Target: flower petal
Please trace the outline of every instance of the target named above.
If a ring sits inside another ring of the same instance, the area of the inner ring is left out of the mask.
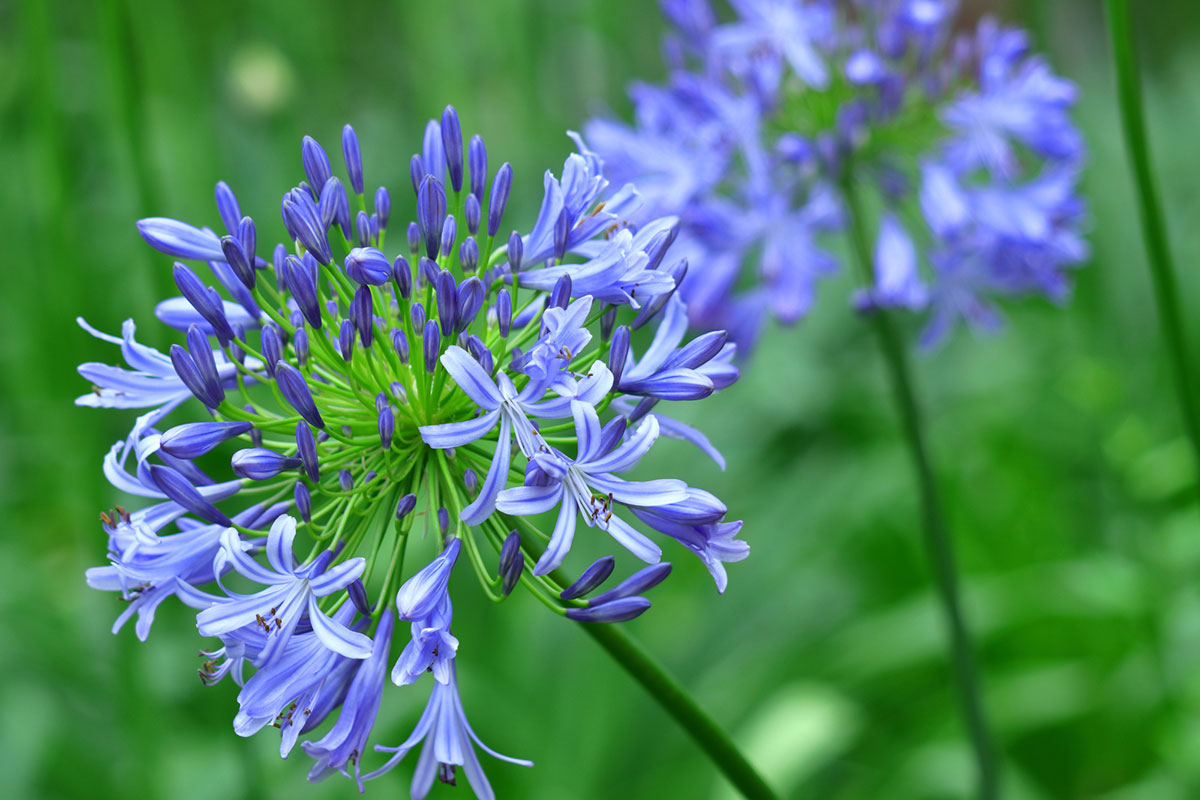
[[[364,634],[353,631],[327,616],[320,608],[315,595],[310,595],[308,605],[309,617],[315,634],[327,648],[348,658],[365,659],[371,655],[372,647],[372,640]]]

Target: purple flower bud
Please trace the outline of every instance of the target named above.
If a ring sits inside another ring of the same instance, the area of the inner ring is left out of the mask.
[[[345,361],[350,362],[353,356],[354,348],[354,338],[355,328],[353,322],[348,319],[343,319],[340,325],[338,343],[339,351]]]
[[[419,302],[414,302],[410,308],[410,318],[414,332],[423,330],[426,322],[426,312],[423,304]]]
[[[214,234],[179,221],[167,218],[148,218],[137,221],[138,232],[150,246],[159,251],[176,257],[209,261],[223,261],[224,257],[219,238]]]
[[[296,438],[299,457],[309,479],[315,483],[319,482],[320,474],[317,446],[310,427],[303,420],[297,423]]]
[[[416,222],[409,222],[407,228],[406,232],[410,255],[415,258],[419,251],[421,240],[421,236],[419,227]]]
[[[584,608],[575,608],[567,609],[566,616],[573,621],[588,623],[615,623],[629,621],[639,616],[651,606],[650,601],[642,596],[622,598],[599,606]]]
[[[249,288],[253,288],[255,284],[255,274],[252,266],[248,261],[240,241],[232,236],[221,237],[220,243],[225,262],[227,262],[240,282]]]
[[[252,219],[248,216],[242,218],[239,224],[237,237],[241,245],[252,275],[257,263],[256,254],[257,239],[256,228]]]
[[[523,251],[523,239],[516,231],[512,231],[508,240],[507,258],[513,277],[514,286],[516,286],[516,277],[522,263]]]
[[[372,607],[368,600],[365,588],[361,579],[357,579],[347,586],[347,592],[357,611],[364,616],[370,616],[372,612]]]
[[[443,338],[452,339],[454,335],[457,318],[457,287],[453,277],[449,271],[443,270],[438,275],[435,284],[438,317],[441,322],[441,333]]]
[[[469,194],[464,202],[464,215],[469,234],[473,236],[478,232],[482,214],[482,210],[478,198],[473,194]]]
[[[439,252],[449,255],[453,252],[453,246],[456,240],[457,226],[456,218],[451,215],[446,218],[441,235]]]
[[[486,148],[482,139],[479,135],[475,135],[469,140],[468,150],[469,187],[472,195],[478,199],[482,198],[486,184],[487,170],[487,155]]]
[[[617,307],[613,306],[601,315],[600,321],[601,341],[607,341],[611,338],[617,316]]]
[[[422,159],[427,173],[440,181],[445,181],[446,165],[446,159],[440,126],[437,120],[428,120],[424,133],[422,149]]]
[[[338,475],[339,486],[343,492],[348,492],[352,490],[354,486],[353,477],[351,473],[348,469],[340,469]]]
[[[375,247],[364,246],[352,249],[345,259],[344,264],[348,276],[357,283],[378,286],[387,283],[392,275],[392,266],[386,255]],[[365,214],[360,216],[365,219]]]
[[[177,469],[159,465],[149,465],[150,477],[154,484],[170,499],[197,516],[211,523],[227,526],[233,525],[231,520],[198,492],[194,486]]]
[[[496,311],[498,328],[501,337],[507,338],[511,330],[512,314],[512,303],[511,296],[507,289],[503,287],[499,291],[496,298]]]
[[[512,184],[512,169],[509,163],[505,162],[498,170],[492,182],[488,213],[488,235],[494,237],[498,231],[505,210]]]
[[[317,408],[310,390],[302,374],[294,367],[286,362],[280,362],[276,368],[276,382],[284,398],[302,418],[318,429],[325,429],[325,424]]]
[[[299,458],[287,457],[265,448],[240,449],[234,454],[231,460],[232,469],[237,475],[254,480],[268,480],[286,470],[295,468],[300,466],[301,462]]]
[[[389,386],[393,398],[399,403],[405,405],[408,403],[407,393],[404,386],[399,381],[393,381]]]
[[[323,148],[310,136],[305,136],[302,141],[302,159],[303,167],[311,187],[323,187],[332,174],[329,160]]]
[[[172,456],[182,459],[193,459],[208,453],[220,444],[230,439],[247,433],[253,428],[250,422],[199,422],[179,425],[170,429],[163,434],[160,443],[161,450]]]
[[[654,319],[663,309],[674,293],[675,288],[654,297],[649,302],[645,302],[630,327],[635,330],[639,329],[648,322]],[[688,263],[686,259],[682,259],[673,266],[664,271],[673,277],[676,288],[682,283],[686,276],[688,268]]]
[[[611,574],[615,565],[615,559],[611,556],[605,556],[592,563],[583,573],[580,578],[561,592],[560,597],[565,600],[569,600],[584,596],[597,588],[606,581]]]
[[[367,247],[371,245],[372,239],[372,235],[370,218],[364,210],[359,210],[355,220],[355,235],[357,244],[361,247]]]
[[[572,291],[572,280],[569,274],[563,274],[556,282],[551,292],[547,308],[556,308],[566,309],[570,299]]]
[[[405,300],[410,299],[412,291],[412,276],[410,267],[408,262],[402,255],[397,257],[393,263],[392,274],[392,279],[395,281],[399,297]]]
[[[294,189],[287,197],[283,205],[284,220],[290,234],[323,265],[329,265],[333,259],[325,228],[321,224],[318,211],[309,196]]]
[[[427,176],[422,181],[418,191],[417,208],[418,221],[420,232],[425,243],[426,256],[434,261],[438,258],[440,240],[446,219],[446,196],[441,182],[435,178]]]
[[[423,160],[421,156],[414,154],[410,159],[410,179],[414,193],[419,195],[419,188],[421,183],[428,173]],[[414,253],[416,248],[412,247]]]
[[[358,139],[352,127],[348,124],[343,127],[342,138],[342,149],[351,185],[355,193],[361,195],[364,190],[362,159]]]
[[[195,325],[191,325],[186,335],[188,350],[173,344],[171,348],[171,359],[178,375],[190,391],[210,408],[216,408],[224,399],[224,391],[217,370],[214,357],[207,336]]]
[[[593,607],[599,607],[619,599],[636,595],[649,590],[656,586],[670,574],[672,565],[668,562],[662,562],[641,569],[615,587],[591,599],[588,603]]]
[[[382,447],[385,451],[391,448],[395,425],[394,415],[390,406],[386,406],[379,412],[378,419],[378,430]]]
[[[477,277],[471,276],[464,281],[457,289],[457,330],[463,330],[471,323],[482,306],[485,293],[483,284]]]
[[[440,507],[437,511],[437,520],[439,529],[444,539],[449,530],[450,521],[448,512],[446,508]]]
[[[338,177],[331,177],[322,188],[319,196],[318,205],[319,216],[323,225],[327,227],[331,226],[337,221],[340,202],[339,193],[344,194],[344,189]]]
[[[440,344],[440,340],[437,323],[433,320],[428,320],[424,328],[423,341],[423,351],[425,368],[428,373],[432,373],[436,370],[439,353]]]
[[[297,361],[300,366],[304,366],[309,359],[310,351],[308,335],[306,329],[302,327],[297,327],[293,336],[293,347],[296,355]]]
[[[474,272],[477,266],[479,257],[479,251],[476,239],[472,236],[468,236],[459,247],[459,259],[464,273]]]
[[[422,256],[418,264],[418,286],[436,286],[437,277],[440,270],[435,261],[426,257]]]
[[[391,333],[392,345],[402,364],[409,364],[410,354],[409,343],[404,331],[399,328],[393,328]]]
[[[268,373],[274,376],[276,363],[282,359],[283,351],[281,340],[273,324],[263,326],[260,337],[260,344]]]
[[[374,205],[375,215],[378,219],[380,228],[386,228],[390,215],[390,195],[387,189],[381,186],[376,191],[374,198]]]
[[[238,202],[234,193],[227,183],[219,180],[215,188],[215,196],[217,208],[223,224],[230,235],[236,232],[242,216]]]
[[[183,296],[209,325],[223,346],[228,345],[235,337],[224,311],[224,305],[219,295],[209,287],[206,287],[190,268],[179,262],[175,262],[173,269],[175,282]]]
[[[399,500],[395,516],[397,520],[401,520],[414,510],[417,501],[416,494],[409,493],[405,495]]]
[[[464,486],[469,496],[473,498],[478,490],[479,484],[478,476],[474,469],[468,467],[464,472]]]
[[[272,268],[276,275],[277,286],[281,294],[289,290],[287,284],[284,270],[287,254],[287,249],[281,242],[274,247],[272,258]]]
[[[648,258],[646,270],[657,270],[664,257],[678,236],[680,226],[676,224],[665,230],[661,231],[653,237],[644,250]]]
[[[449,104],[443,111],[441,119],[441,136],[450,178],[450,184],[455,192],[460,192],[463,184],[463,146],[460,122],[456,110]]]
[[[316,330],[320,330],[322,325],[316,277],[313,271],[302,261],[294,256],[286,256],[283,271],[286,275],[286,281],[290,291],[306,321]]]
[[[294,490],[294,499],[297,510],[303,521],[307,523],[311,521],[312,504],[310,491],[304,483],[298,481],[295,485]]]
[[[514,562],[518,560],[521,556],[521,539],[520,534],[514,530],[504,540],[499,557],[498,570],[498,575],[502,577],[513,567]]]
[[[373,299],[370,288],[364,285],[358,287],[350,304],[350,317],[359,333],[360,343],[365,348],[369,348],[373,341],[374,328]]]

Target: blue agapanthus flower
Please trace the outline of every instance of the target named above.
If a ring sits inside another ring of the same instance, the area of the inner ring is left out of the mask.
[[[1081,231],[1085,211],[1076,184],[1085,149],[1071,115],[1076,89],[1031,52],[1027,34],[984,19],[972,34],[955,32],[954,0],[729,0],[730,13],[717,13],[707,0],[661,0],[674,28],[665,43],[670,76],[664,85],[633,84],[634,123],[595,118],[584,127],[589,143],[605,160],[610,178],[638,183],[646,218],[672,214],[681,220],[676,250],[689,259],[689,279],[681,290],[695,328],[724,329],[746,350],[769,315],[789,324],[808,313],[821,280],[836,270],[837,262],[821,244],[825,234],[847,227],[848,193],[877,221],[872,282],[852,297],[857,309],[902,308],[925,315],[924,345],[937,343],[959,319],[986,331],[1002,324],[994,297],[1037,293],[1057,301],[1069,292],[1069,271],[1089,256]]]
[[[717,497],[674,479],[626,480],[661,434],[690,441],[722,463],[704,434],[652,411],[660,401],[700,400],[737,380],[733,346],[718,332],[685,342],[686,308],[679,292],[687,265],[669,250],[679,228],[675,217],[640,219],[641,199],[632,186],[610,187],[601,159],[578,138],[559,178],[547,170],[540,214],[525,234],[499,235],[513,177],[508,163],[489,173],[486,147],[477,135],[464,146],[458,115],[449,107],[426,127],[422,151],[410,161],[416,220],[399,230],[400,248],[383,249],[396,226],[387,189],[366,198],[359,143],[349,125],[341,137],[348,182],[335,175],[324,148],[306,136],[300,152],[305,179],[282,196],[280,211],[287,243],[260,249],[258,223],[242,213],[232,188],[219,182],[215,199],[223,233],[168,218],[143,219],[137,227],[148,244],[171,257],[178,292],[153,311],[180,339],[164,353],[137,342],[132,319],[113,337],[79,321],[91,335],[120,346],[126,367],[84,363],[78,371],[94,385],[78,405],[146,410],[103,460],[103,471],[116,490],[151,501],[132,512],[121,506],[101,514],[109,564],[87,571],[91,587],[119,593],[127,604],[113,632],[136,614],[136,636],[147,639],[158,606],[173,596],[195,610],[198,633],[213,640],[199,671],[206,685],[230,678],[239,688],[234,728],[240,736],[278,727],[282,756],[300,748],[313,759],[310,781],[340,772],[359,784],[392,769],[423,739],[411,793],[422,798],[435,778],[453,783],[459,766],[479,798],[493,796],[474,748],[525,766],[486,747],[468,723],[457,691],[457,656],[472,649],[454,635],[449,579],[455,568],[474,570],[485,592],[497,602],[521,584],[567,618],[590,624],[631,620],[651,605],[645,594],[671,571],[653,534],[677,540],[698,557],[725,591],[725,565],[749,553]],[[388,676],[396,686],[431,683],[428,705],[411,736],[396,748],[377,744],[373,730]],[[579,520],[651,565],[589,600],[614,570],[611,555],[581,570],[570,559]],[[370,766],[371,748],[393,755]],[[635,349],[633,330],[653,327]],[[581,574],[572,584],[561,567]]]

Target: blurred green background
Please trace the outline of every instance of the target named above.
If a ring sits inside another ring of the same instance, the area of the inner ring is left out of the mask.
[[[107,331],[132,314],[151,344],[169,341],[151,317],[152,302],[172,292],[168,259],[142,245],[132,223],[150,214],[213,224],[212,184],[229,179],[247,212],[274,222],[280,193],[300,176],[299,138],[310,132],[335,151],[341,124],[352,121],[361,137],[370,183],[392,186],[397,219],[409,216],[407,158],[418,146],[424,121],[452,101],[468,133],[484,133],[494,164],[510,159],[518,176],[508,222],[533,218],[546,166],[557,170],[571,145],[562,133],[596,110],[628,111],[623,88],[633,76],[659,78],[662,19],[648,0],[560,0],[322,4],[0,0],[0,202],[7,280],[0,304],[0,798],[333,798],[355,794],[342,779],[307,787],[305,756],[279,761],[275,736],[243,740],[233,734],[234,686],[205,689],[195,677],[199,641],[186,609],[164,605],[148,644],[108,633],[121,601],[84,588],[83,570],[105,556],[96,514],[115,500],[98,467],[109,444],[124,436],[135,414],[73,408],[72,397],[87,390],[74,365],[118,356],[74,326],[77,313]],[[936,459],[956,536],[991,716],[1003,749],[1008,797],[1141,800],[1200,797],[1200,590],[1200,525],[1190,463],[1159,341],[1119,133],[1098,2],[966,3],[1027,26],[1059,70],[1081,86],[1079,113],[1092,153],[1084,184],[1091,203],[1094,253],[1067,308],[1010,303],[1010,329],[997,339],[962,336],[917,363]],[[719,598],[700,564],[680,551],[672,580],[655,591],[653,612],[628,625],[698,696],[788,798],[965,798],[972,777],[918,535],[911,477],[871,342],[847,308],[848,279],[831,282],[814,316],[793,330],[771,330],[746,377],[728,392],[678,413],[705,428],[730,462],[723,475],[681,443],[662,443],[644,472],[669,471],[725,497],[753,547]],[[733,795],[681,731],[582,633],[523,597],[493,608],[463,573],[455,595],[464,700],[477,731],[498,750],[537,761],[535,770],[485,762],[499,796],[508,798],[727,798]],[[1152,134],[1193,334],[1200,334],[1200,201],[1196,133],[1200,128],[1200,11],[1191,0],[1139,4]],[[425,692],[388,689],[375,740],[398,744],[421,711]],[[367,788],[374,796],[406,796],[410,764]],[[432,797],[468,797],[467,789],[436,786]]]

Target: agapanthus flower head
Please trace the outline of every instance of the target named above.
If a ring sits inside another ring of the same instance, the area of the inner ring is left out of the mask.
[[[229,674],[240,689],[234,729],[243,736],[274,726],[286,756],[302,738],[314,781],[339,771],[361,783],[392,768],[421,738],[428,738],[413,779],[415,798],[462,766],[479,797],[491,797],[457,690],[457,655],[472,651],[453,634],[452,571],[474,571],[485,593],[500,601],[522,583],[567,618],[586,623],[628,621],[650,607],[646,594],[671,571],[653,537],[660,533],[694,551],[724,591],[723,563],[746,555],[723,505],[711,494],[670,478],[630,481],[617,475],[634,468],[662,433],[692,442],[721,462],[703,434],[655,412],[659,402],[702,399],[735,381],[734,348],[720,332],[684,342],[686,308],[678,290],[688,270],[668,252],[680,223],[673,217],[636,222],[639,198],[632,186],[610,187],[601,160],[578,137],[559,178],[547,170],[540,214],[524,233],[500,234],[514,175],[506,162],[490,174],[482,138],[464,139],[458,114],[449,107],[424,130],[422,151],[409,162],[416,219],[400,222],[385,188],[368,196],[362,151],[352,127],[342,130],[345,181],[317,139],[304,137],[298,166],[306,179],[282,194],[279,226],[262,225],[243,215],[231,186],[218,183],[216,215],[225,233],[165,218],[144,219],[137,227],[148,244],[173,258],[179,293],[153,310],[180,338],[165,354],[137,342],[132,319],[115,338],[79,322],[89,333],[120,346],[127,368],[84,363],[79,372],[94,384],[79,405],[148,409],[104,458],[104,473],[118,491],[152,499],[146,508],[101,513],[110,564],[89,570],[88,583],[128,601],[113,630],[136,614],[138,638],[147,638],[158,605],[174,596],[197,611],[197,632],[215,641],[202,652],[201,679],[212,686]],[[375,769],[364,767],[387,677],[403,688],[431,675],[430,704],[411,738]],[[651,565],[589,601],[614,568],[570,563],[578,520]],[[265,259],[258,241],[274,233],[285,235]],[[398,224],[404,232],[397,254],[387,235]],[[634,348],[630,331],[653,327]],[[583,574],[574,584],[560,568]]]
[[[690,278],[680,287],[695,328],[726,330],[746,351],[769,315],[790,324],[808,313],[821,280],[836,270],[837,262],[821,244],[830,232],[861,226],[877,235],[872,270],[852,299],[860,312],[896,307],[927,316],[922,343],[938,342],[959,319],[986,331],[1002,322],[993,297],[1039,293],[1057,302],[1069,292],[1069,270],[1088,258],[1076,178],[1085,152],[1071,115],[1076,89],[1030,49],[1027,34],[984,18],[973,31],[957,30],[954,0],[729,0],[729,12],[716,13],[708,0],[662,0],[663,10],[674,26],[666,41],[670,76],[664,86],[633,84],[634,124],[595,118],[584,127],[590,144],[605,160],[608,178],[639,185],[644,219],[671,214],[681,221],[677,250],[689,258]]]

